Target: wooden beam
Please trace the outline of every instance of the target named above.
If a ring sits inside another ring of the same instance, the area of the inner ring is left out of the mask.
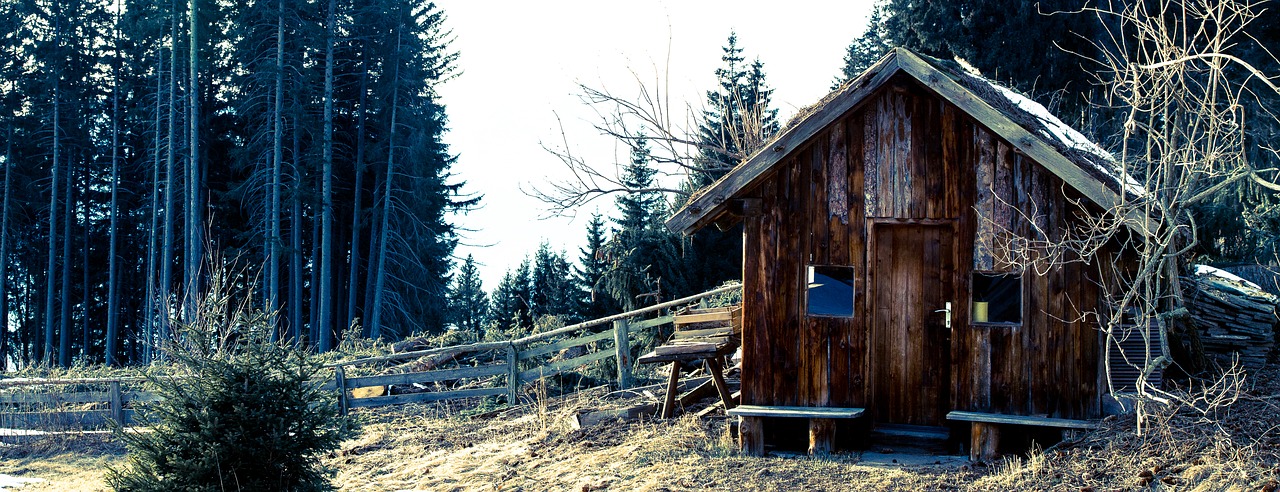
[[[740,416],[814,418],[840,418],[851,419],[863,416],[865,409],[861,408],[815,407],[782,406],[746,405],[741,405],[727,412],[731,415]]]
[[[811,418],[809,421],[809,443],[808,454],[815,456],[823,456],[829,454],[834,450],[835,434],[836,427],[834,419],[822,418]]]
[[[993,461],[997,456],[997,452],[999,436],[999,429],[996,424],[981,422],[971,422],[971,438],[970,459],[973,461]]]
[[[1078,429],[1095,429],[1098,424],[1092,421],[1084,420],[1029,416],[963,411],[950,411],[945,418],[949,420],[1016,425]]]
[[[744,454],[755,456],[762,456],[764,452],[763,418],[752,416],[742,416],[739,425],[739,444]]]

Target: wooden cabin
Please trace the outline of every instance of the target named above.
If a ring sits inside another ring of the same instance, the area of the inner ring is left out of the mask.
[[[1090,312],[1100,309],[1099,267],[1087,262],[1044,262],[1037,268],[1015,252],[1060,240],[1075,220],[1143,194],[1139,185],[1121,177],[1109,155],[1030,100],[946,62],[898,49],[796,120],[772,142],[694,198],[666,223],[670,229],[691,234],[706,226],[744,224],[744,322],[740,409],[742,446],[751,453],[763,452],[765,428],[786,417],[809,419],[810,452],[831,450],[836,419],[855,417],[866,428],[902,428],[950,433],[952,440],[971,444],[975,457],[992,455],[997,430],[1007,425],[1058,428],[1087,427],[1101,415],[1105,387],[1101,357],[1104,341]]]

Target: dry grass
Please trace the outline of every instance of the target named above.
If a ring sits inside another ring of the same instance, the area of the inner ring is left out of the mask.
[[[699,420],[688,415],[670,422],[650,420],[611,422],[576,430],[570,423],[580,409],[597,409],[627,404],[575,396],[529,406],[502,418],[435,418],[410,416],[414,411],[369,413],[362,437],[347,442],[328,462],[339,471],[335,482],[343,490],[391,491],[396,490],[625,490],[652,491],[715,488],[737,490],[951,489],[958,483],[971,482],[979,473],[964,467],[932,467],[913,469],[889,469],[859,465],[856,454],[838,455],[824,460],[801,457],[753,458],[739,455],[724,419]]]
[[[1235,404],[1208,420],[1184,409],[1167,408],[1153,417],[1145,434],[1137,435],[1132,417],[1110,418],[1101,428],[1027,457],[1007,459],[993,467],[946,465],[904,467],[867,465],[854,453],[819,459],[793,455],[756,458],[739,455],[724,418],[698,420],[688,415],[668,422],[651,420],[609,422],[577,430],[570,423],[578,411],[632,405],[648,397],[604,397],[601,391],[539,400],[519,408],[472,417],[461,416],[451,407],[426,405],[387,408],[361,413],[363,431],[324,460],[335,471],[334,484],[346,491],[595,490],[673,491],[712,488],[734,490],[1148,490],[1275,490],[1280,468],[1280,384],[1275,369],[1252,379],[1253,387]],[[119,466],[126,460],[118,444],[103,440],[63,439],[0,449],[0,474],[49,479],[18,490],[106,490],[102,475],[107,465]]]
[[[58,491],[63,492],[96,492],[110,490],[104,479],[107,467],[123,465],[126,460],[125,449],[113,436],[99,434],[92,434],[83,436],[55,436],[25,443],[21,445],[3,445],[0,449],[0,474],[26,478],[40,479],[16,489],[24,492]]]

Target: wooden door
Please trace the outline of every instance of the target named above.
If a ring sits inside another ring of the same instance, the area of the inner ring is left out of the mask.
[[[946,302],[951,302],[954,309],[960,309],[955,288],[954,226],[952,221],[907,223],[877,223],[873,225],[873,244],[868,266],[870,314],[872,327],[870,367],[872,392],[870,404],[876,423],[940,426],[945,424],[950,387],[950,331],[945,325],[946,313],[936,311],[945,309]]]

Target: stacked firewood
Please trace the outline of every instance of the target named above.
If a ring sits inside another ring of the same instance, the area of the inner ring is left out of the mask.
[[[1190,290],[1187,297],[1187,306],[1201,332],[1201,341],[1206,355],[1226,368],[1237,355],[1242,366],[1247,369],[1255,369],[1263,366],[1275,345],[1277,324],[1280,320],[1277,316],[1277,306],[1280,302],[1280,298],[1264,291],[1254,284],[1221,270],[1200,265],[1196,269],[1196,275],[1189,279]]]

